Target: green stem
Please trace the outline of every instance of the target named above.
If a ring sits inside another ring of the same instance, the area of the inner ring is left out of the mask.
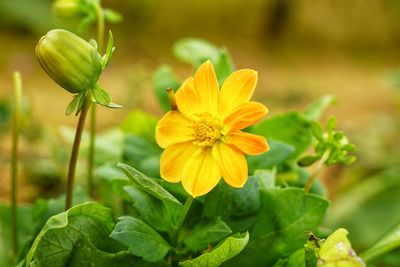
[[[79,148],[84,127],[86,116],[91,104],[91,100],[89,95],[87,95],[83,107],[81,111],[76,131],[71,155],[69,165],[67,180],[67,187],[66,194],[65,211],[72,207],[73,187],[75,174],[78,156],[79,152]]]
[[[100,3],[95,5],[95,8],[97,20],[97,37],[98,49],[101,54],[103,52],[104,40],[105,22],[104,17],[104,13]]]
[[[89,195],[93,195],[94,188],[93,187],[93,181],[94,159],[95,150],[96,128],[96,105],[92,105],[91,109],[90,120],[90,125],[89,148],[88,159],[87,182],[87,188]],[[103,49],[104,43],[104,34],[105,24],[103,10],[100,4],[96,4],[94,8],[95,8],[97,20],[97,37],[98,49],[101,54]]]
[[[172,239],[172,243],[176,245],[178,248],[179,242],[179,237],[181,233],[181,229],[184,222],[186,218],[194,199],[192,196],[189,196],[186,200],[184,204],[182,213],[180,217],[178,218],[177,227],[175,231],[173,231],[171,239]]]
[[[92,105],[90,115],[90,126],[89,147],[88,159],[87,180],[87,186],[88,194],[93,197],[93,190],[94,192],[93,183],[93,179],[94,159],[95,148],[96,130],[96,105]]]
[[[313,184],[318,177],[321,171],[325,165],[325,163],[329,156],[329,151],[325,151],[318,163],[316,167],[311,175],[304,188],[305,193],[308,193],[310,190]]]
[[[18,146],[20,126],[20,113],[22,93],[22,83],[21,74],[18,72],[14,72],[13,76],[14,84],[14,114],[13,118],[12,139],[11,162],[11,190],[12,188],[11,197],[11,209],[12,231],[13,253],[14,258],[15,260],[18,252],[18,229],[17,225],[18,221],[17,212],[17,185],[18,163]]]
[[[179,220],[177,225],[178,229],[180,229],[182,225],[185,220],[188,213],[188,211],[189,211],[194,199],[192,196],[189,196],[186,200],[184,204],[183,211],[183,212]]]

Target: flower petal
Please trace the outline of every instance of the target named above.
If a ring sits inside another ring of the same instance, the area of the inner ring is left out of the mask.
[[[212,149],[209,147],[199,147],[199,148],[187,161],[184,167],[182,174],[182,184],[184,188],[191,196],[196,197],[206,194],[210,191],[217,185],[221,178],[221,173],[216,162],[215,161],[212,156]]]
[[[227,143],[228,144],[232,145],[239,149],[244,153],[250,155],[255,155],[263,153],[269,150],[269,147],[267,142],[265,138],[262,136],[239,131],[240,132],[231,133],[225,136],[224,135],[223,141]]]
[[[222,174],[224,181],[229,185],[236,188],[242,188],[246,182],[248,177],[248,168],[247,163],[245,157],[242,152],[228,145],[223,142],[218,142],[214,144],[212,154],[218,165]]]
[[[189,141],[194,140],[193,131],[190,126],[191,122],[182,116],[181,112],[174,111],[170,111],[163,116],[158,123],[156,127],[156,140],[159,145],[163,148],[176,143],[181,143]]]
[[[238,106],[223,120],[224,127],[222,131],[224,135],[225,134],[243,129],[250,126],[254,124],[264,116],[268,111],[266,107],[260,103],[256,102],[249,102]]]
[[[187,78],[181,86],[177,91],[175,95],[175,97],[179,111],[185,116],[186,115],[190,115],[198,113],[201,113],[207,110],[206,108],[202,107],[199,97],[196,92],[194,84],[194,79],[192,78]]]
[[[208,111],[212,114],[217,114],[218,110],[218,106],[219,88],[214,68],[211,62],[208,60],[202,64],[199,68],[195,74],[194,79],[194,83],[196,92],[199,98],[200,104],[206,108],[204,111]]]
[[[182,172],[185,165],[188,159],[192,155],[200,148],[197,146],[192,144],[192,142],[188,142],[186,143],[181,143],[172,145],[167,147],[164,151],[161,156],[160,163],[160,173],[162,178],[169,182],[174,183],[180,182],[182,178]]]
[[[242,69],[233,73],[227,78],[222,86],[220,95],[219,110],[220,114],[224,117],[230,113],[233,109],[242,104],[248,102],[251,98],[255,89],[258,79],[258,75],[256,71],[249,69]]]

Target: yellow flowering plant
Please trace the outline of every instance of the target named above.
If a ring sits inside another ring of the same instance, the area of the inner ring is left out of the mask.
[[[161,177],[167,181],[174,183],[181,182],[187,193],[193,197],[197,197],[208,193],[217,185],[222,176],[225,182],[234,188],[242,188],[247,181],[248,173],[247,163],[244,154],[254,155],[263,153],[269,149],[266,139],[262,136],[249,133],[241,130],[252,125],[261,119],[268,111],[266,107],[260,103],[250,101],[257,83],[257,72],[249,69],[238,70],[230,75],[225,81],[220,91],[213,65],[208,60],[199,67],[193,78],[186,79],[175,95],[176,107],[161,118],[156,127],[156,139],[158,144],[165,149],[160,160],[160,169]]]
[[[251,69],[236,69],[227,50],[200,40],[190,38],[181,40],[172,49],[178,59],[191,65],[194,75],[182,81],[174,73],[171,67],[165,65],[156,70],[154,77],[154,91],[166,113],[158,117],[136,109],[130,112],[119,126],[99,135],[96,151],[96,200],[80,190],[73,191],[73,175],[69,178],[67,194],[56,199],[37,201],[34,205],[21,207],[14,213],[24,225],[24,230],[13,235],[24,243],[14,242],[16,256],[12,260],[20,266],[47,266],[56,267],[107,266],[208,267],[224,266],[279,267],[360,267],[395,248],[398,243],[398,227],[389,233],[379,242],[360,256],[356,255],[357,245],[352,246],[345,230],[323,221],[330,203],[323,185],[318,180],[321,169],[334,164],[351,164],[356,158],[350,153],[355,147],[349,143],[344,133],[335,130],[335,119],[330,117],[324,134],[319,122],[322,113],[333,101],[332,96],[322,97],[301,111],[292,111],[265,117],[268,111],[265,105],[252,99],[258,80],[258,72]],[[86,106],[94,100],[106,106],[110,104],[97,87],[100,75],[109,62],[113,49],[112,40],[101,57],[95,44],[63,30],[48,33],[39,43],[37,50],[39,62],[49,76],[58,84],[76,97],[83,95]],[[77,167],[79,142],[74,145],[72,175]],[[11,266],[9,256],[0,254],[0,266]],[[70,109],[85,114],[88,106],[79,107],[75,102]],[[57,1],[61,8],[69,6],[83,1]],[[79,120],[77,133],[82,134],[84,118]],[[316,163],[316,167],[311,170],[303,169]],[[14,222],[14,230],[22,227]],[[315,153],[308,156],[313,147]],[[4,229],[10,228],[6,221]]]

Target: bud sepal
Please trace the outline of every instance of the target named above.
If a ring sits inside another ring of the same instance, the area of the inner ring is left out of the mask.
[[[105,56],[104,54],[102,58],[103,64],[103,70],[108,66],[111,60],[112,56],[116,48],[113,45],[113,36],[111,31],[109,31],[109,37],[107,46]]]

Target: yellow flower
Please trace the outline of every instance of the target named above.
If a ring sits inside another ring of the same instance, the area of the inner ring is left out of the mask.
[[[164,115],[158,123],[156,129],[156,139],[158,144],[165,149],[161,156],[160,169],[161,177],[167,181],[173,183],[182,182],[183,187],[191,196],[196,197],[206,194],[216,186],[222,177],[226,183],[235,188],[242,188],[248,179],[248,167],[244,154],[254,155],[262,153],[268,150],[268,145],[264,137],[240,131],[252,125],[262,118],[268,111],[265,106],[257,102],[249,102],[257,82],[257,72],[249,69],[238,70],[230,75],[225,81],[220,90],[213,66],[208,60],[199,67],[193,78],[187,78],[175,95],[178,110],[171,111]]]

